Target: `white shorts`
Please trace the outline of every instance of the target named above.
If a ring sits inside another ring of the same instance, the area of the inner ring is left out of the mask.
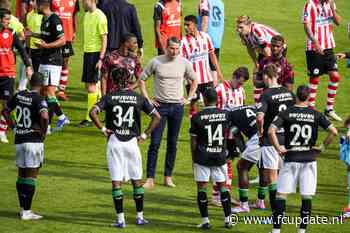
[[[282,166],[283,161],[282,160],[280,156],[273,146],[262,146],[261,149],[261,158],[259,164],[259,168],[276,170],[280,169]]]
[[[248,161],[256,164],[260,161],[261,155],[261,149],[259,143],[259,138],[257,134],[256,134],[248,140],[246,144],[246,148],[243,152],[241,156],[241,158]]]
[[[114,134],[110,136],[107,145],[107,160],[110,174],[112,181],[119,181],[138,180],[142,180],[142,161],[141,154],[140,150],[138,146],[137,138],[134,138],[129,141],[124,142],[119,140]]]
[[[227,179],[227,164],[225,164],[221,166],[217,166],[211,167],[200,165],[196,163],[193,164],[194,174],[194,178],[196,182],[209,182],[210,177],[212,181],[213,182],[225,182]]]
[[[44,64],[46,65],[40,64],[39,67],[38,71],[44,75],[44,86],[59,86],[59,82],[60,82],[62,66],[50,65]]]
[[[288,162],[284,163],[284,165],[281,169],[279,173],[277,184],[277,192],[281,193],[285,193],[287,194],[296,192],[296,188],[299,182],[299,189],[301,195],[315,195],[316,191],[317,181],[317,166],[316,162],[301,163],[295,162]]]
[[[22,143],[20,144],[16,144],[16,166],[19,168],[38,168],[42,165],[44,157],[44,144],[42,143]]]

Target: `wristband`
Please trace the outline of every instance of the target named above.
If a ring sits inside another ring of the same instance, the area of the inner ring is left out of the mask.
[[[146,133],[142,133],[140,136],[141,139],[146,140],[148,136],[147,135]]]

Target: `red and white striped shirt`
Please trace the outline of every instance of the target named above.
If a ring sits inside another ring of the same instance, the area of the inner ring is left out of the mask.
[[[232,109],[232,108],[244,105],[246,94],[245,96],[245,91],[243,87],[242,86],[237,88],[232,88],[228,80],[223,82],[216,87],[217,97],[217,107],[221,109]]]
[[[214,48],[210,37],[207,33],[199,31],[198,32],[196,37],[189,35],[184,36],[181,42],[181,47],[180,51],[182,56],[188,59],[192,64],[197,77],[198,84],[203,84],[214,81],[213,80],[210,70],[209,61],[209,53],[213,52]]]
[[[316,39],[322,49],[331,49],[335,47],[335,43],[333,33],[333,22],[334,16],[332,12],[330,4],[326,2],[322,3],[318,0],[308,0],[304,6],[303,23],[309,23],[311,27],[311,31],[313,35]],[[307,38],[306,43],[306,51],[314,50],[315,46],[310,38]]]
[[[248,46],[255,49],[262,49],[265,47],[270,47],[272,37],[276,35],[280,35],[280,33],[279,33],[270,27],[269,27],[265,25],[256,23],[252,23],[250,33],[242,38],[244,43]]]

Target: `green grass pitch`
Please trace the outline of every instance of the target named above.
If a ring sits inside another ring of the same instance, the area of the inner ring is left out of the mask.
[[[67,92],[71,100],[61,105],[73,123],[61,132],[48,137],[45,144],[45,163],[38,180],[39,184],[33,203],[33,209],[44,216],[43,220],[36,222],[22,222],[17,218],[18,206],[15,186],[16,178],[16,170],[14,162],[14,145],[0,145],[0,233],[49,233],[53,232],[70,233],[90,233],[115,232],[119,231],[108,226],[115,218],[111,194],[111,186],[105,159],[105,140],[95,128],[79,129],[73,126],[85,117],[86,97],[81,79],[82,55],[82,30],[80,26],[74,47],[76,52],[70,63],[70,82]],[[152,223],[142,228],[136,227],[134,223],[135,212],[131,186],[125,184],[125,209],[128,227],[122,232],[197,232],[195,225],[201,221],[196,203],[196,188],[192,173],[188,132],[189,122],[186,114],[179,140],[176,167],[174,173],[174,180],[177,186],[174,190],[162,186],[165,143],[160,147],[156,188],[145,193],[145,216]],[[304,49],[305,37],[300,19],[305,0],[261,0],[257,1],[241,0],[225,0],[226,8],[226,29],[222,51],[221,64],[225,77],[229,78],[234,68],[240,65],[245,65],[252,69],[252,64],[234,31],[234,20],[237,15],[247,14],[257,21],[272,26],[283,34],[288,39],[288,57],[296,72],[295,79],[297,84],[307,83]],[[346,203],[347,195],[346,168],[338,159],[337,139],[318,160],[318,180],[317,195],[313,201],[313,215],[336,216]],[[155,55],[152,17],[154,0],[131,0],[136,4],[142,28],[145,44],[144,64]],[[212,232],[269,232],[271,225],[246,225],[241,223],[230,230],[223,229],[223,214],[220,208],[210,206],[209,212],[213,226]],[[350,42],[345,28],[350,19],[350,2],[346,0],[337,0],[337,7],[343,19],[342,25],[335,30],[335,37],[337,45],[336,51],[350,50]],[[336,109],[343,118],[350,114],[350,106],[348,100],[350,85],[349,79],[350,70],[345,68],[345,61],[339,63],[342,80],[337,98]],[[350,223],[338,225],[309,225],[309,232],[345,233],[350,231]],[[289,215],[299,215],[300,197],[292,194],[287,201],[287,211]],[[317,101],[318,108],[323,111],[326,99],[327,78],[323,76]],[[198,0],[187,0],[183,3],[184,15],[196,13]],[[282,232],[297,232],[294,225],[283,226]],[[252,85],[250,81],[245,88],[252,104]],[[148,141],[141,146],[145,166]],[[249,215],[269,215],[270,211],[253,211]],[[256,188],[252,186],[249,199],[256,199]],[[237,198],[236,178],[234,178],[233,196]],[[79,25],[82,25],[83,10],[81,11]],[[342,124],[335,123],[343,134]],[[251,176],[255,177],[255,168]],[[9,136],[12,144],[13,137]],[[321,138],[325,137],[323,132]]]

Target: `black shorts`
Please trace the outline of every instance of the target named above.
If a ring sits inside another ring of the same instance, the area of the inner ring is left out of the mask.
[[[62,48],[62,53],[64,58],[66,58],[74,55],[74,51],[73,49],[72,42],[66,42],[66,43]]]
[[[40,64],[41,54],[41,50],[39,49],[30,49],[29,52],[32,63],[33,68],[34,72],[38,72],[38,69]]]
[[[196,92],[196,96],[191,100],[194,101],[198,101],[200,98],[201,93],[203,96],[204,94],[204,93],[207,89],[214,88],[214,83],[212,82],[207,82],[209,83],[198,84]],[[188,95],[189,94],[190,86],[191,85],[186,85],[186,90]]]
[[[93,52],[91,53],[84,53],[83,70],[82,78],[82,82],[87,83],[97,83],[99,80],[98,70],[96,69],[96,65],[98,62],[100,57],[100,53],[98,52]]]
[[[8,100],[13,96],[15,84],[15,78],[5,77],[0,77],[0,100]]]
[[[336,58],[333,49],[325,49],[323,55],[319,54],[314,51],[306,51],[306,58],[308,71],[308,75],[311,77],[317,77],[332,71],[337,71],[338,69]]]
[[[218,61],[219,61],[220,53],[220,48],[215,48],[214,52],[216,56]],[[209,62],[210,68],[212,71],[216,71],[217,69],[213,64],[210,58],[209,57]]]

